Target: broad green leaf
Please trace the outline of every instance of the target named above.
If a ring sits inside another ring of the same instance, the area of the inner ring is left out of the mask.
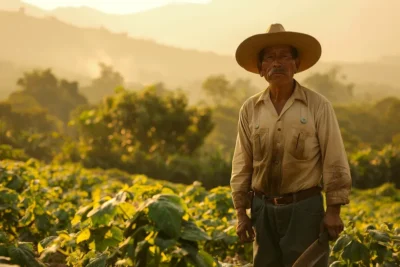
[[[367,247],[363,244],[355,240],[351,240],[345,247],[341,256],[344,259],[350,260],[352,262],[365,261],[369,261],[369,251]]]
[[[134,266],[134,265],[131,259],[125,259],[121,260],[118,260],[115,264],[115,266],[124,266],[122,267],[129,266]]]
[[[385,222],[385,223],[390,231],[391,230],[393,229],[393,223],[387,222]]]
[[[336,253],[342,251],[344,248],[352,239],[349,235],[343,234],[345,235],[340,236],[336,241],[332,249],[333,252]]]
[[[365,228],[368,230],[373,230],[377,228],[373,225],[369,225]]]
[[[370,250],[375,251],[377,256],[376,261],[378,263],[383,263],[385,259],[388,259],[391,255],[391,254],[390,250],[386,249],[388,248],[380,244],[376,243],[372,243],[370,246]]]
[[[335,261],[333,262],[328,266],[331,267],[345,267],[346,265],[346,264],[339,261]]]
[[[93,207],[93,203],[91,203],[87,205],[80,208],[76,213],[76,215],[83,216],[81,217],[87,216],[87,215]]]
[[[35,216],[33,212],[33,208],[32,206],[27,209],[26,210],[24,215],[20,220],[21,226],[26,226],[30,224],[31,222],[35,220]]]
[[[167,249],[176,245],[177,244],[177,240],[175,239],[167,239],[161,235],[159,234],[158,234],[155,239],[154,242],[159,248],[160,246],[161,251],[163,251]]]
[[[40,267],[44,265],[39,263],[36,259],[31,247],[26,244],[21,244],[17,246],[19,247],[11,246],[8,249],[8,254],[11,259],[11,263],[18,264],[24,266]]]
[[[104,203],[99,207],[94,209],[88,213],[87,217],[90,217],[94,226],[107,225],[112,221],[117,212],[116,202],[114,198]]]
[[[2,185],[0,185],[0,203],[11,204],[17,204],[18,202],[18,194],[14,191],[10,189],[2,187]]]
[[[84,241],[89,239],[90,237],[90,230],[87,228],[83,230],[78,234],[76,241],[77,245],[78,244]]]
[[[187,221],[183,221],[181,236],[181,238],[186,240],[193,241],[200,241],[211,240],[211,237],[203,230],[197,226],[194,222],[190,221],[186,222]]]
[[[7,183],[6,187],[14,190],[18,192],[21,192],[23,190],[24,180],[18,175],[13,175],[11,179],[12,180]]]
[[[95,244],[95,250],[99,252],[104,252],[107,248],[114,247],[118,247],[119,244],[122,239],[122,231],[117,228],[117,227],[114,226],[110,228],[106,227],[98,228],[94,230],[92,228],[91,233],[91,234],[94,238]],[[115,238],[113,236],[114,234]]]
[[[211,267],[217,266],[217,263],[211,255],[206,252],[202,250],[201,249],[198,253],[198,257],[199,261],[197,262],[202,263],[198,265],[200,266],[209,267]]]
[[[176,208],[177,208],[182,215],[187,211],[187,207],[186,204],[182,198],[177,195],[171,194],[158,194],[153,197],[153,199],[155,199],[159,201],[167,201],[171,203],[174,203]]]
[[[185,245],[184,248],[189,253],[191,261],[195,264],[196,267],[212,267],[217,266],[217,262],[213,259],[211,255],[210,255],[206,252],[202,250],[198,250],[192,246],[188,245]]]
[[[394,232],[396,235],[400,235],[400,227],[396,227],[394,230]]]
[[[52,226],[48,215],[46,214],[42,214],[44,215],[36,215],[35,218],[35,222],[36,226],[39,231],[46,232],[50,230],[51,226]]]
[[[212,235],[211,239],[216,241],[218,240],[222,240],[225,244],[230,245],[235,244],[238,240],[238,238],[236,234],[234,235],[230,235],[226,232],[217,230],[212,232]]]
[[[120,210],[121,208],[121,213],[127,217],[127,219],[128,219],[132,218],[135,213],[135,209],[133,205],[130,203],[128,203],[124,202],[119,205]]]
[[[86,267],[106,267],[107,255],[103,254],[100,255],[89,261],[89,264],[86,265]]]
[[[112,238],[120,242],[121,241],[123,240],[123,231],[119,228],[115,226],[112,226],[110,230],[110,231],[112,234]]]
[[[185,211],[183,206],[178,196],[164,195],[159,195],[148,206],[149,210],[149,216],[150,220],[154,222],[157,228],[162,231],[167,235],[172,238],[177,238],[180,234],[182,217]]]
[[[54,215],[58,218],[59,221],[64,221],[69,220],[69,214],[63,209],[59,209],[61,210],[57,210]]]
[[[6,257],[10,256],[8,254],[8,246],[5,244],[1,244],[0,242],[0,256],[4,256]]]
[[[59,237],[57,236],[50,236],[48,237],[47,237],[40,241],[41,246],[44,248],[51,244],[53,241],[54,240]]]
[[[138,241],[137,246],[135,252],[135,258],[138,258],[138,254],[142,252],[143,251],[148,249],[150,245],[147,241],[148,240],[143,240],[139,242]]]
[[[0,230],[0,243],[6,243],[8,240],[7,232],[6,234],[5,232]]]
[[[391,241],[390,240],[390,236],[385,232],[377,230],[370,230],[368,231],[372,238],[376,241],[385,242],[383,243]]]
[[[101,206],[94,209],[90,211],[87,215],[87,217],[90,217],[94,226],[105,225],[109,225],[110,223],[118,212],[118,206],[125,201],[126,197],[126,192],[119,192],[115,197],[103,203]]]

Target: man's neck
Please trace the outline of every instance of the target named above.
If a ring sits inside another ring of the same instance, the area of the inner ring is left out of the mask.
[[[284,102],[286,102],[290,97],[294,90],[295,86],[295,82],[296,81],[292,80],[288,83],[280,84],[272,84],[272,83],[269,85],[270,95],[271,100],[275,103]]]

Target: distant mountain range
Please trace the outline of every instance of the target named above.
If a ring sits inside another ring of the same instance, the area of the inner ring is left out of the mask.
[[[0,9],[15,11],[0,11],[0,34],[1,40],[0,61],[13,63],[14,71],[34,67],[51,67],[59,74],[69,79],[75,79],[85,84],[98,73],[98,61],[110,64],[125,77],[127,81],[145,84],[163,82],[170,88],[180,87],[187,90],[198,89],[202,81],[208,76],[214,74],[225,74],[229,79],[248,78],[261,89],[266,84],[259,76],[250,74],[238,67],[232,52],[225,55],[174,46],[160,44],[165,36],[169,36],[169,42],[182,42],[181,47],[193,45],[212,48],[212,42],[224,42],[237,43],[230,41],[234,37],[238,41],[251,33],[244,27],[240,27],[240,18],[228,30],[224,28],[222,23],[210,27],[208,19],[213,20],[217,19],[221,11],[230,12],[232,17],[243,18],[243,14],[238,9],[243,1],[232,0],[231,5],[226,6],[226,0],[213,1],[212,6],[195,4],[173,5],[131,15],[110,15],[88,8],[62,8],[51,11],[45,11],[31,5],[21,3],[17,0],[1,0]],[[372,84],[379,91],[386,90],[397,93],[397,75],[400,71],[400,57],[393,56],[376,61],[357,63],[329,62],[322,60],[308,72],[297,76],[300,80],[313,72],[327,70],[335,65],[340,65],[348,80],[357,84],[360,89]],[[146,39],[135,38],[121,29],[129,23],[138,35],[143,35]],[[148,37],[158,30],[160,40],[154,41]],[[183,18],[186,18],[186,33],[181,26]],[[206,40],[207,33],[211,37],[209,46]],[[252,0],[251,2],[261,4],[266,1]],[[225,31],[226,35],[221,35],[221,31]],[[204,13],[209,16],[206,21]],[[24,8],[18,13],[20,7]]]
[[[213,0],[206,4],[187,3],[173,4],[137,13],[124,15],[107,14],[88,7],[63,7],[48,11],[39,8],[25,3],[20,0],[0,0],[0,10],[16,11],[23,6],[27,15],[39,17],[52,16],[64,22],[80,27],[98,28],[102,26],[115,33],[125,33],[130,37],[155,41],[169,46],[202,51],[209,51],[224,55],[232,56],[238,44],[245,38],[251,34],[264,31],[270,23],[280,22],[289,30],[301,31],[312,34],[320,40],[323,46],[323,54],[322,61],[329,61],[336,60],[349,62],[371,60],[377,60],[383,55],[399,55],[400,37],[397,30],[400,25],[400,18],[397,13],[400,8],[400,0],[386,0],[383,5],[381,1],[325,1],[315,0],[277,1],[255,0]]]

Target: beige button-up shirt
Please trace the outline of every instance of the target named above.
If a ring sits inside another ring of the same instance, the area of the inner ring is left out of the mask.
[[[327,205],[338,204],[348,204],[351,187],[351,181],[350,170],[345,149],[336,116],[330,102],[320,94],[302,86],[296,80],[296,87],[279,116],[271,100],[268,88],[246,100],[239,111],[238,131],[232,163],[231,187],[233,201],[235,208],[250,208],[248,192],[253,189],[272,196],[295,192],[315,186],[322,186],[326,194]]]

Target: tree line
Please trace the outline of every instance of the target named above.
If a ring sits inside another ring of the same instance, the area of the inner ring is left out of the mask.
[[[170,90],[161,83],[139,89],[131,90],[123,86],[123,77],[109,66],[101,64],[100,76],[95,78],[89,86],[80,89],[79,83],[56,77],[51,69],[37,69],[25,73],[15,82],[21,89],[10,94],[8,98],[0,103],[0,159],[7,158],[25,160],[32,157],[47,162],[67,163],[74,162],[90,168],[119,169],[134,173],[142,173],[154,178],[188,184],[198,180],[207,188],[229,184],[232,156],[236,135],[238,112],[243,100],[260,91],[247,80],[238,79],[230,81],[223,75],[215,75],[206,78],[201,86],[205,97],[195,105],[189,105],[187,95],[181,90]],[[362,188],[374,187],[386,182],[395,183],[400,189],[400,177],[396,174],[400,168],[400,124],[396,123],[400,108],[400,99],[392,97],[365,104],[356,103],[352,92],[353,84],[338,79],[338,70],[334,69],[326,73],[317,73],[306,78],[302,83],[324,95],[333,102],[347,149],[354,179],[354,186]]]

